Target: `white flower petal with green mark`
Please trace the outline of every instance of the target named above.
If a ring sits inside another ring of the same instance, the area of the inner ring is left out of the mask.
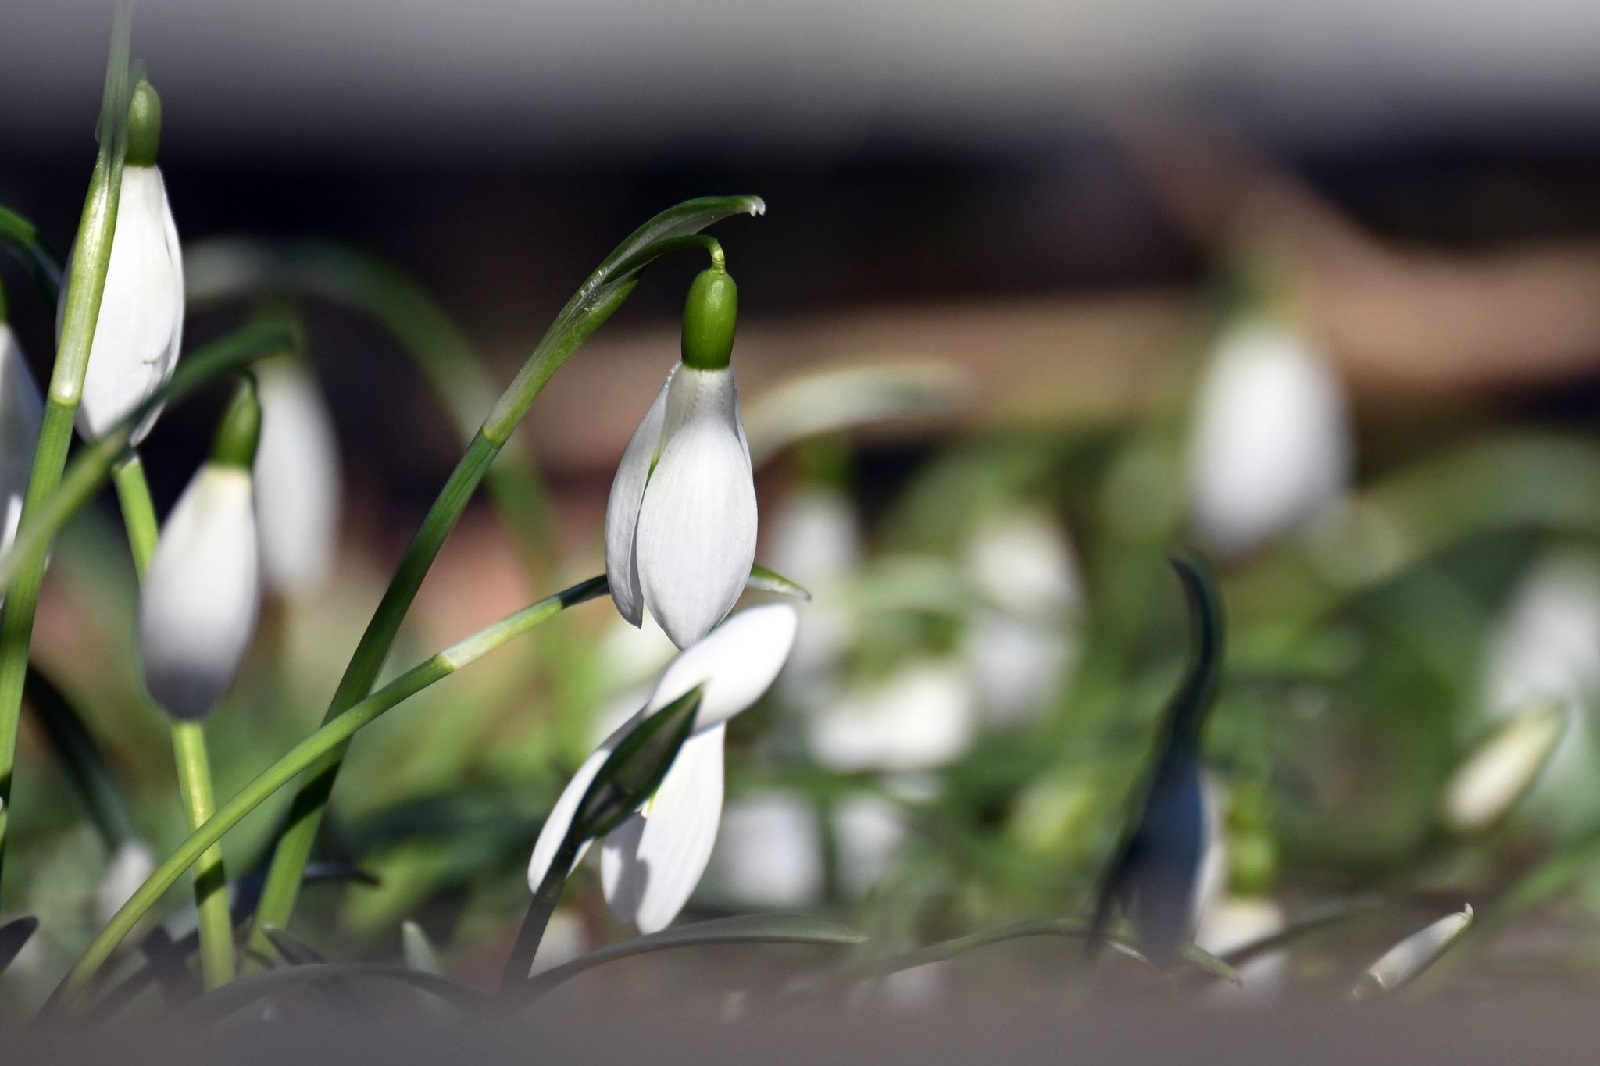
[[[535,890],[546,875],[584,795],[610,754],[628,733],[654,713],[698,686],[702,691],[702,702],[693,733],[644,809],[605,837],[601,870],[613,908],[623,920],[636,920],[646,932],[665,927],[676,916],[703,873],[715,837],[721,811],[723,724],[752,704],[771,686],[793,644],[797,623],[796,609],[790,604],[769,604],[739,612],[678,656],[663,674],[647,704],[618,727],[583,764],[561,794],[542,829],[530,860],[528,883]]]
[[[175,717],[194,720],[210,712],[232,682],[252,638],[259,614],[259,556],[254,515],[252,479],[246,470],[207,463],[193,479],[163,526],[141,597],[140,648],[146,688],[157,703]]]
[[[639,579],[636,549],[636,534],[643,497],[660,449],[668,392],[681,365],[676,363],[627,445],[618,467],[609,497],[605,522],[606,568],[612,598],[620,614],[635,627],[641,625],[644,602]]]
[[[90,441],[101,438],[159,388],[173,372],[181,346],[185,294],[180,246],[160,170],[155,167],[125,166],[107,273],[77,417],[79,431]],[[154,411],[136,429],[131,442],[139,445],[157,416]]]
[[[792,605],[777,602],[740,611],[683,652],[666,668],[645,709],[646,715],[665,706],[697,687],[702,687],[702,699],[695,726],[697,733],[721,724],[749,707],[767,691],[781,670],[794,643],[798,625],[798,613]]]
[[[682,366],[668,385],[661,454],[643,494],[636,535],[637,571],[645,604],[675,643],[684,648],[705,634],[729,611],[743,590],[755,557],[757,508],[749,456],[740,431],[734,381],[730,371],[704,371]]]
[[[636,715],[618,728],[580,767],[559,796],[541,829],[531,856],[527,875],[530,889],[537,891],[569,830],[583,796],[615,746],[639,719]],[[574,858],[574,867],[587,849],[586,841]]]
[[[276,593],[291,598],[310,594],[324,583],[332,568],[337,541],[342,493],[339,457],[332,421],[315,381],[304,366],[296,360],[275,359],[256,366],[262,417],[259,446],[254,466],[258,522],[265,580]]]
[[[723,792],[723,754],[725,726],[717,725],[688,739],[659,788],[645,807],[607,837],[601,849],[602,886],[613,913],[622,921],[635,923],[644,934],[666,928],[683,908],[706,868],[719,827]]]

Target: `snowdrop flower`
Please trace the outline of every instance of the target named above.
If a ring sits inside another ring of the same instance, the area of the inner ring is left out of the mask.
[[[862,552],[860,523],[854,506],[845,493],[830,485],[804,486],[785,498],[767,525],[771,566],[810,591],[814,597],[801,622],[795,648],[780,681],[786,700],[808,707],[832,684],[850,643],[854,620],[842,594],[847,579],[859,569]]]
[[[729,365],[736,320],[737,289],[716,255],[713,266],[694,279],[685,308],[681,362],[674,367],[624,452],[611,490],[605,523],[607,576],[619,613],[636,626],[646,608],[678,647],[685,648],[706,634],[734,605],[750,572],[756,545],[757,509],[749,449],[741,421],[734,379]]]
[[[1196,532],[1209,549],[1223,555],[1239,555],[1300,524],[1343,494],[1351,474],[1353,442],[1343,385],[1324,354],[1300,329],[1257,315],[1225,330],[1200,386],[1190,451],[1190,504]]]
[[[314,380],[300,361],[285,358],[266,361],[256,367],[262,412],[260,442],[254,469],[257,500],[257,516],[264,577],[268,586],[288,599],[303,596],[321,587],[330,572],[337,543],[341,495],[340,464],[332,421]]]
[[[603,891],[615,915],[648,933],[667,927],[680,911],[706,868],[720,821],[723,795],[723,747],[726,722],[758,700],[776,678],[793,644],[797,626],[797,611],[785,603],[744,609],[685,650],[666,668],[644,708],[610,735],[578,771],[557,800],[535,844],[528,871],[529,885],[537,892],[564,839],[583,795],[616,745],[641,721],[699,686],[703,692],[694,728],[653,797],[634,815],[604,838],[601,862]]]
[[[706,897],[740,906],[796,910],[816,904],[822,898],[825,875],[820,827],[815,806],[802,797],[791,792],[768,791],[744,795],[728,802],[706,873]]]
[[[1600,701],[1600,568],[1589,554],[1562,550],[1538,562],[1518,585],[1501,619],[1492,628],[1486,640],[1482,719],[1497,724],[1540,702],[1570,706],[1563,731],[1545,769],[1515,815],[1519,820],[1525,817],[1558,830],[1576,829],[1600,793],[1593,769],[1596,745],[1589,714]]]
[[[0,555],[8,550],[15,539],[42,420],[42,400],[7,321],[4,294],[0,291]]]
[[[99,439],[142,403],[170,377],[178,358],[182,334],[185,293],[180,247],[161,172],[156,164],[161,122],[160,99],[147,81],[141,79],[133,92],[130,108],[127,149],[108,269],[77,415],[79,431],[89,440]],[[136,428],[131,444],[140,444],[155,420],[154,411]]]
[[[163,527],[145,584],[141,601],[139,642],[146,686],[154,701],[177,719],[201,719],[213,709],[231,683],[253,636],[259,613],[259,562],[251,469],[260,429],[260,411],[253,382],[247,377],[225,415],[210,458],[190,482]]]
[[[842,773],[870,770],[907,771],[934,769],[953,761],[967,750],[975,733],[975,708],[971,685],[961,665],[944,660],[927,660],[908,664],[884,682],[840,694],[807,715],[808,745],[817,764]]]

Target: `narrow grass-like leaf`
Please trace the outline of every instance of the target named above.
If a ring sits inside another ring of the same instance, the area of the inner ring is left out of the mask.
[[[31,709],[48,745],[83,805],[110,855],[137,834],[128,803],[105,761],[99,746],[85,725],[83,717],[56,685],[35,666],[30,664],[25,684],[25,700]]]
[[[1395,992],[1416,978],[1443,955],[1472,923],[1474,914],[1472,907],[1466,904],[1462,910],[1442,917],[1398,943],[1375,962],[1351,990],[1351,995],[1357,999]]]
[[[42,238],[33,223],[15,211],[0,204],[0,240],[26,268],[38,287],[47,305],[53,309],[58,305],[64,275],[63,260]]]
[[[33,916],[25,916],[6,923],[0,927],[0,973],[4,972],[20,953],[39,926],[39,920]]]
[[[263,998],[298,987],[334,981],[359,982],[380,979],[411,985],[461,1008],[471,1008],[488,1002],[482,994],[453,981],[396,964],[366,963],[315,963],[276,969],[241,979],[198,998],[176,1013],[179,1020],[199,1021],[225,1018]]]
[[[1098,890],[1085,955],[1091,959],[1118,903],[1132,900],[1142,951],[1163,963],[1183,946],[1192,930],[1182,928],[1192,922],[1193,896],[1206,846],[1199,758],[1202,729],[1219,687],[1224,643],[1224,627],[1221,600],[1208,566],[1197,555],[1179,554],[1170,560],[1183,586],[1189,613],[1191,640],[1189,663],[1184,679],[1167,706],[1153,758],[1136,807]]]
[[[822,946],[848,946],[861,943],[866,937],[851,928],[829,920],[802,914],[765,914],[738,916],[671,928],[604,948],[536,975],[528,983],[527,992],[530,997],[544,994],[555,987],[595,967],[624,958],[660,951],[721,944],[806,944]]]
[[[407,965],[416,971],[442,976],[444,972],[437,951],[425,932],[415,921],[405,920],[401,926],[403,955]]]
[[[693,729],[704,690],[699,686],[658,710],[629,732],[602,764],[577,806],[566,840],[575,845],[607,835],[640,808],[658,788]]]
[[[887,420],[947,416],[960,409],[969,397],[971,386],[966,376],[950,365],[926,362],[875,366],[851,366],[815,371],[766,391],[746,411],[745,423],[753,463],[758,466],[794,443],[811,436]]]
[[[1380,896],[1364,896],[1350,901],[1338,901],[1300,916],[1297,920],[1276,931],[1233,948],[1218,957],[1227,965],[1237,969],[1262,956],[1283,949],[1300,939],[1374,913],[1385,904]]]
[[[746,588],[785,595],[803,601],[809,601],[813,598],[811,593],[801,585],[768,568],[758,564],[752,567],[751,575],[746,584]]]

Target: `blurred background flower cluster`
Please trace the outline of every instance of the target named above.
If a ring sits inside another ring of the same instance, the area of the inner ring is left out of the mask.
[[[1552,0],[1520,5],[1190,3],[683,5],[342,0],[334,4],[145,0],[135,41],[166,101],[163,167],[188,258],[191,344],[221,333],[253,308],[221,297],[254,248],[353,248],[389,264],[436,300],[497,382],[512,373],[575,284],[636,221],[689,194],[754,191],[770,213],[719,230],[744,298],[736,362],[761,497],[760,561],[812,590],[795,654],[772,696],[731,725],[728,809],[694,914],[796,909],[840,916],[887,943],[910,945],[1028,916],[1086,914],[1184,660],[1184,606],[1164,553],[1193,543],[1217,565],[1231,627],[1223,689],[1205,741],[1222,830],[1199,940],[1218,949],[1331,903],[1378,895],[1391,905],[1290,959],[1311,980],[1466,900],[1480,912],[1461,968],[1490,981],[1572,979],[1600,965],[1600,449],[1593,403],[1600,377],[1600,9]],[[333,882],[307,893],[303,920],[341,955],[392,955],[398,921],[415,919],[466,973],[493,971],[524,901],[527,850],[562,783],[600,735],[637,708],[672,645],[595,604],[421,696],[358,738],[321,845]],[[312,729],[404,543],[459,452],[458,415],[476,418],[469,368],[409,361],[403,335],[428,331],[387,274],[386,321],[352,311],[363,275],[334,256],[328,293],[300,297],[312,377],[262,381],[304,431],[306,475],[338,509],[326,555],[286,561],[243,682],[211,723],[219,794],[226,795]],[[687,263],[662,266],[549,388],[514,444],[539,475],[532,536],[519,539],[485,500],[463,522],[425,585],[395,661],[401,666],[602,565],[600,523],[615,462],[673,358]],[[39,621],[44,664],[86,712],[157,853],[182,837],[163,726],[134,700],[132,573],[109,500],[58,544]],[[0,10],[0,196],[67,247],[88,168],[104,41],[101,5],[78,1]],[[37,733],[25,733],[13,833],[30,877],[7,884],[7,907],[44,918],[32,968],[54,975],[105,915],[113,861]],[[1506,817],[1478,823],[1447,802],[1450,776],[1495,726],[1546,704],[1559,708],[1559,740],[1534,789]],[[143,451],[163,511],[199,463],[224,395],[166,416]],[[545,943],[545,963],[616,935],[587,876]],[[53,320],[8,273],[11,318],[42,379]],[[229,869],[251,870],[283,812],[278,802],[227,840]]]

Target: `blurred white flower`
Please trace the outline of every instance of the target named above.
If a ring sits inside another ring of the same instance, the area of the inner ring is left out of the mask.
[[[8,550],[15,539],[42,421],[42,400],[4,314],[3,298],[0,298],[0,509],[0,555]]]
[[[757,507],[749,452],[740,418],[732,369],[703,370],[677,363],[626,448],[612,486],[605,523],[607,573],[619,614],[636,626],[647,608],[680,649],[699,639],[727,613],[742,592],[754,559],[757,528]]]
[[[1078,655],[1076,625],[1081,607],[1081,581],[1072,549],[1063,531],[1044,514],[1018,510],[984,523],[966,546],[965,567],[977,591],[989,605],[975,609],[969,616],[962,636],[962,653],[973,680],[979,714],[986,725],[1011,729],[1029,723],[1042,710],[1045,700],[1062,686]]]
[[[807,717],[808,745],[817,763],[841,773],[868,770],[902,771],[937,768],[955,760],[969,748],[975,729],[974,699],[965,671],[955,662],[927,660],[906,665],[886,680],[855,690],[845,691],[815,708]]]
[[[888,799],[870,794],[854,794],[840,801],[832,812],[837,861],[839,888],[849,897],[862,897],[892,869],[910,835],[907,819],[902,807]]]
[[[275,359],[256,365],[262,411],[261,439],[255,465],[258,522],[264,576],[268,587],[283,597],[296,598],[315,592],[328,578],[336,551],[342,494],[339,456],[332,421],[316,383],[299,360]]]
[[[844,492],[824,487],[808,487],[789,494],[766,525],[771,567],[807,589],[813,596],[801,624],[794,651],[780,681],[787,696],[810,706],[821,689],[831,683],[848,646],[852,629],[851,612],[840,602],[843,583],[857,570],[861,557],[861,530],[854,506]]]
[[[1216,900],[1203,910],[1195,935],[1196,946],[1219,957],[1283,930],[1285,923],[1283,911],[1276,901],[1266,897],[1228,896]],[[1268,951],[1237,966],[1240,985],[1220,981],[1215,986],[1218,998],[1234,1000],[1242,998],[1264,998],[1286,989],[1289,973],[1287,952]]]
[[[131,839],[120,846],[112,857],[96,893],[94,909],[98,926],[104,926],[131,897],[155,869],[156,863],[155,855],[148,844],[138,839]]]
[[[816,808],[803,797],[789,792],[765,791],[746,794],[728,802],[705,876],[706,896],[735,906],[774,909],[799,909],[814,905],[823,897],[824,863]]]
[[[1257,315],[1224,330],[1199,387],[1190,451],[1190,504],[1196,532],[1206,547],[1219,555],[1240,555],[1301,524],[1344,493],[1351,476],[1353,441],[1343,384],[1323,352],[1299,328]]]
[[[170,377],[178,359],[182,336],[185,296],[182,260],[178,238],[159,167],[130,165],[123,167],[120,196],[107,274],[77,416],[79,431],[89,440],[99,439],[142,403]],[[144,439],[159,412],[152,412],[137,428],[131,440],[135,446]]]
[[[1505,611],[1486,638],[1483,686],[1483,718],[1494,722],[1516,714],[1536,703],[1551,702],[1572,706],[1565,729],[1545,769],[1518,812],[1561,829],[1578,827],[1591,801],[1600,797],[1600,784],[1595,777],[1595,742],[1589,716],[1600,697],[1600,568],[1590,555],[1561,551],[1539,561],[1521,581]]]
[[[681,910],[706,867],[720,820],[723,794],[723,742],[726,722],[758,700],[775,679],[793,645],[798,614],[790,604],[769,604],[741,611],[685,650],[667,668],[646,705],[616,730],[580,768],[558,799],[535,844],[528,871],[530,886],[537,890],[565,836],[582,796],[617,743],[646,717],[694,689],[702,686],[702,700],[692,733],[652,798],[637,813],[606,837],[602,847],[602,879],[605,895],[616,915],[648,933],[666,927]]]
[[[176,718],[196,719],[210,712],[230,685],[253,636],[259,613],[259,557],[255,526],[252,479],[248,469],[208,461],[189,484],[162,529],[142,595],[140,615],[140,648],[146,686],[157,703]]]

